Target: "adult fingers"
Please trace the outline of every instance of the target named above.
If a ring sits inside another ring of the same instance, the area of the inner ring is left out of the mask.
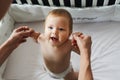
[[[30,35],[35,31],[31,28],[28,29],[30,30],[22,31],[18,32],[18,35],[26,37],[32,36]]]
[[[83,34],[84,33],[78,32],[76,32],[71,35],[75,36],[73,35],[79,36]]]
[[[79,41],[81,39],[80,35],[75,35],[73,36],[76,41]]]
[[[29,30],[29,27],[27,26],[23,26],[19,27],[16,29],[14,30],[17,32]]]
[[[19,34],[18,32],[16,36],[22,39],[22,38],[26,38],[30,36],[31,33],[29,32],[19,32]]]
[[[84,40],[91,41],[91,36],[87,35],[85,35],[84,38]]]

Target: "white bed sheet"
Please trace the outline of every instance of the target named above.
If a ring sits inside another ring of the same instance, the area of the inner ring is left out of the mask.
[[[92,36],[92,40],[93,42],[92,47],[91,62],[94,79],[95,80],[119,80],[120,78],[120,39],[120,23],[118,22],[102,22],[98,23],[88,23],[74,24],[74,30],[73,32],[79,31]],[[40,72],[42,60],[41,61],[41,57],[39,49],[39,45],[35,43],[32,39],[29,38],[27,42],[23,44],[20,45],[11,55],[8,62],[5,70],[3,76],[6,80],[45,80],[56,80],[51,78],[50,77],[50,76],[46,74],[44,74]],[[27,23],[17,23],[15,26],[17,27],[21,25],[27,25],[32,28],[33,28],[37,31],[43,32],[43,29],[42,22],[31,22]],[[73,52],[72,53],[71,60],[74,68],[75,70],[79,70],[79,55],[78,55]]]

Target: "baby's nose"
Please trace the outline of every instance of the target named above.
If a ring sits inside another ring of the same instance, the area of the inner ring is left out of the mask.
[[[54,29],[53,32],[53,34],[58,34],[58,30],[56,29]]]

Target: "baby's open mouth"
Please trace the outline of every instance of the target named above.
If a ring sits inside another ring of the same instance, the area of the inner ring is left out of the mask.
[[[51,37],[51,40],[53,41],[57,41],[59,40],[55,37]]]

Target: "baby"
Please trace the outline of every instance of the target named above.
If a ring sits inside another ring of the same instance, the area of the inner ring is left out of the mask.
[[[70,61],[71,51],[73,51],[73,50],[79,53],[79,49],[78,51],[77,48],[72,45],[73,44],[76,42],[74,40],[70,40],[70,36],[72,32],[72,28],[73,22],[72,18],[70,14],[67,10],[63,9],[55,9],[51,11],[50,11],[47,17],[46,18],[44,26],[45,31],[43,32],[45,33],[40,33],[40,34],[36,32],[32,32],[34,33],[30,36],[33,38],[41,45],[41,50],[43,57],[45,66],[44,64],[44,66],[45,72],[46,70],[49,74],[51,76],[55,78],[64,78],[66,80],[77,80],[78,78],[78,72],[74,72],[74,70],[73,69]],[[76,33],[80,35],[82,33]]]

